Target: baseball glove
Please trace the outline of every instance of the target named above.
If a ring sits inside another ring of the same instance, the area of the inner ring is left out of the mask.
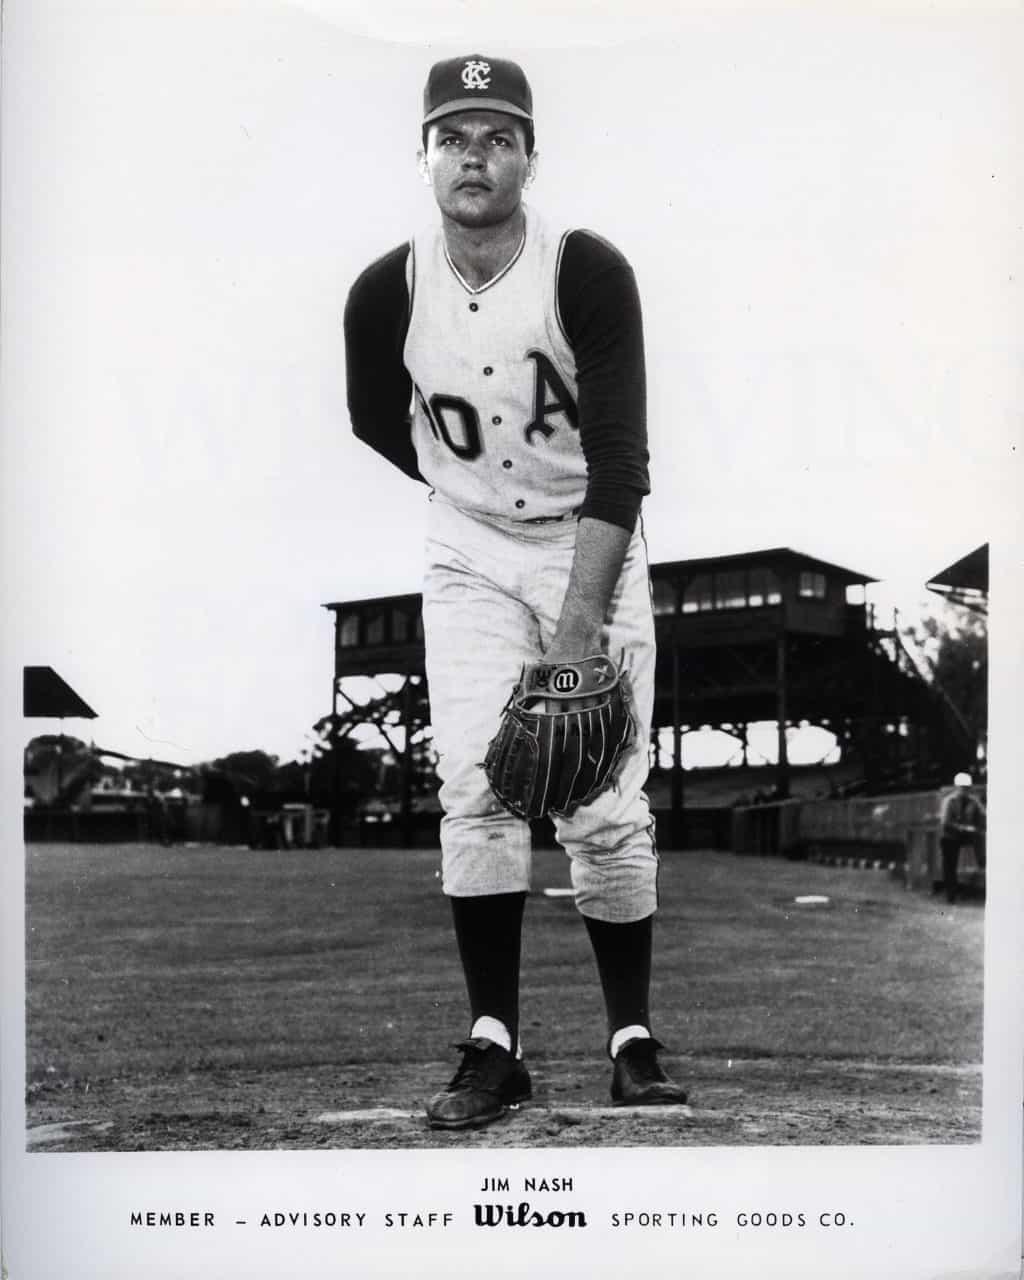
[[[601,654],[573,662],[526,664],[506,706],[498,732],[489,745],[483,765],[493,792],[507,810],[528,820],[550,814],[566,817],[610,786],[636,732],[630,704],[627,676],[611,659]]]

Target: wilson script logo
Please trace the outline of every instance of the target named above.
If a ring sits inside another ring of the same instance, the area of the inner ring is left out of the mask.
[[[583,1211],[568,1211],[552,1210],[546,1213],[534,1210],[529,1202],[521,1202],[516,1206],[509,1204],[474,1204],[474,1222],[475,1226],[492,1227],[504,1226],[519,1227],[584,1228],[588,1225]]]

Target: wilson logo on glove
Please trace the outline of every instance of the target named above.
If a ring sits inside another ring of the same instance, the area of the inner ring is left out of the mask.
[[[602,654],[571,663],[525,665],[503,713],[502,722],[485,755],[484,768],[493,792],[505,808],[521,818],[538,818],[545,815],[568,816],[611,786],[623,757],[635,738],[626,674]]]
[[[556,692],[570,694],[576,691],[580,683],[580,676],[574,667],[563,667],[556,670],[551,677],[551,688]]]

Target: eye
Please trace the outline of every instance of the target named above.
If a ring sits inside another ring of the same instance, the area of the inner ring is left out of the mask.
[[[495,135],[492,139],[493,145],[500,147],[509,147],[511,143],[510,139],[504,135]]]

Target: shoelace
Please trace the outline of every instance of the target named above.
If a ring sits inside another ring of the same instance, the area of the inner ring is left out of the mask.
[[[449,1089],[453,1089],[463,1086],[473,1086],[481,1082],[482,1052],[474,1047],[463,1050],[463,1059],[449,1085]]]

